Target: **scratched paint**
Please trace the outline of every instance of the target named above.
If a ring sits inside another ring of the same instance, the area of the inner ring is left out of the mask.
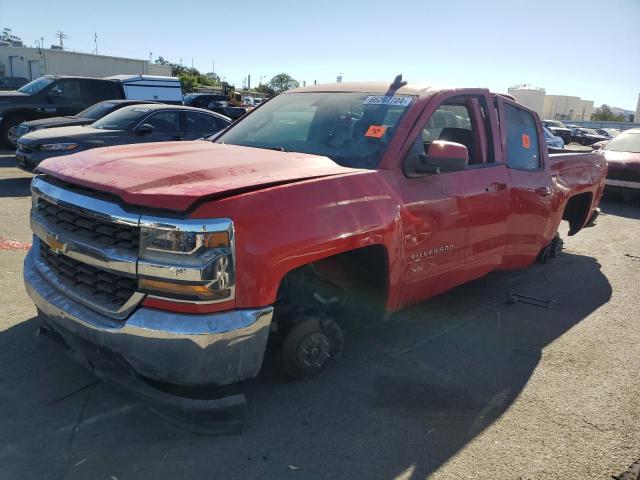
[[[0,237],[0,250],[27,250],[31,247],[31,243],[25,243],[14,240],[11,240]]]

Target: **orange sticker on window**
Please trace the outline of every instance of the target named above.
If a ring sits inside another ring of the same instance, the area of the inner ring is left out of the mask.
[[[522,134],[522,144],[523,148],[530,149],[530,138],[528,134]]]
[[[382,138],[385,133],[387,127],[383,126],[375,125],[371,125],[368,129],[365,134],[366,137],[375,138]]]

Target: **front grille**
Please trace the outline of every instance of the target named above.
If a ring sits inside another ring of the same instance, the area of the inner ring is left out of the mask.
[[[118,311],[136,291],[137,283],[135,279],[120,275],[82,263],[64,255],[55,253],[44,242],[40,242],[40,255],[43,262],[55,276],[61,287],[68,289],[78,296],[109,311]]]
[[[69,210],[39,198],[37,205],[37,210],[47,224],[54,225],[71,238],[86,242],[100,249],[117,248],[137,254],[139,247],[139,227],[117,224],[108,222]]]

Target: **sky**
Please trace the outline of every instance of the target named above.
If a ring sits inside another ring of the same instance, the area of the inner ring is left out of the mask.
[[[495,91],[506,91],[511,85],[526,84],[544,88],[548,94],[571,95],[634,111],[640,92],[640,0],[518,1],[486,0],[405,0],[397,3],[377,0],[269,1],[221,2],[217,1],[115,0],[31,0],[23,2],[0,0],[0,28],[10,28],[30,47],[43,36],[45,45],[57,43],[56,30],[66,32],[65,49],[87,52],[94,50],[94,31],[98,36],[98,50],[101,54],[147,59],[161,56],[170,61],[196,67],[204,73],[214,71],[238,87],[249,74],[253,86],[283,71],[308,84],[334,82],[341,73],[344,81],[391,80],[400,72],[409,82],[460,87],[487,87]]]

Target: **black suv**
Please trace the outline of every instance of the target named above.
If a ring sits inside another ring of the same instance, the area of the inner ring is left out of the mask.
[[[201,93],[192,93],[184,96],[184,104],[189,106],[211,110],[212,111],[226,116],[234,120],[236,120],[246,113],[247,109],[243,107],[239,107],[232,104],[227,96],[221,94]]]
[[[124,95],[120,84],[112,80],[80,77],[44,76],[30,82],[15,91],[0,91],[0,142],[10,147],[16,147],[18,125],[25,121],[48,117],[73,115],[102,100],[123,99]]]

